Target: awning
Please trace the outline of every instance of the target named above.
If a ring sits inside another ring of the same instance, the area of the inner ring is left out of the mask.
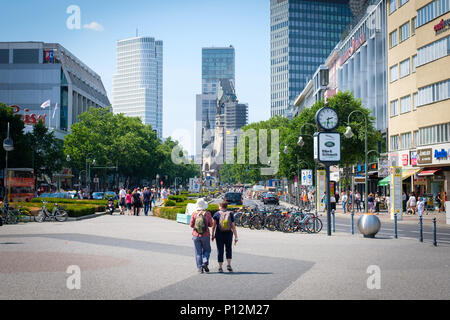
[[[389,176],[387,177],[386,177],[380,181],[379,180],[378,186],[385,186],[389,185],[390,180],[390,176]]]
[[[417,173],[421,170],[423,170],[420,168],[418,169],[403,169],[402,172],[402,180],[404,180],[411,177],[413,175]],[[378,186],[385,186],[389,185],[391,180],[391,176],[389,176],[379,181]]]
[[[403,169],[402,176],[402,180],[404,180],[408,178],[422,170],[421,168],[417,169]]]
[[[440,170],[441,169],[427,169],[429,170],[425,170],[421,172],[418,176],[431,176],[435,174],[436,172]]]

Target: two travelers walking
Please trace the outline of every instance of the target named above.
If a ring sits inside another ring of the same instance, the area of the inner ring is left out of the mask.
[[[219,211],[215,213],[213,218],[208,210],[207,212],[208,205],[204,199],[198,199],[196,206],[196,210],[193,214],[189,225],[193,229],[192,233],[195,249],[195,254],[198,273],[209,272],[209,261],[211,253],[211,241],[216,241],[218,255],[219,273],[223,272],[224,253],[226,255],[227,263],[227,271],[234,272],[231,266],[232,254],[233,234],[235,246],[238,242],[237,231],[234,221],[234,217],[233,213],[227,210],[228,203],[224,202],[219,205]],[[210,233],[210,228],[212,228]]]

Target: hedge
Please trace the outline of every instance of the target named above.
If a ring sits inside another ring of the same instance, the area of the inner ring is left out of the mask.
[[[175,201],[171,200],[167,200],[164,205],[166,207],[172,207],[176,206],[177,203]]]
[[[185,208],[184,210],[181,210],[181,208],[175,207],[158,207],[154,209],[154,213],[153,211],[154,216],[166,219],[172,220],[176,220],[177,218],[177,214],[183,213],[185,212]]]
[[[169,196],[168,199],[174,201],[178,203],[179,202],[183,202],[187,200],[187,196]]]
[[[107,205],[108,201],[106,200],[82,200],[74,199],[54,198],[35,198],[30,201],[33,203],[38,203],[42,204],[42,200],[49,203],[68,204],[76,204],[97,205]],[[116,199],[115,203],[117,204],[118,202]]]
[[[95,214],[97,212],[105,212],[106,208],[105,205],[98,205],[92,204],[94,205],[76,204],[64,204],[60,206],[60,207],[66,210],[69,216],[74,218],[89,215]],[[34,208],[34,211],[39,211],[42,206],[37,206],[31,202],[23,202],[21,203],[13,203],[12,206],[17,208],[17,207],[21,206],[25,208]],[[46,207],[50,213],[54,208],[54,204],[49,202]]]

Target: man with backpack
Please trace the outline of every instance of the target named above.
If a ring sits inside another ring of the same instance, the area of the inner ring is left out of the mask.
[[[206,211],[208,205],[204,199],[198,199],[196,205],[196,210],[191,217],[190,226],[193,230],[192,234],[195,248],[196,260],[197,265],[198,273],[209,272],[209,260],[211,252],[210,237],[210,233],[209,228],[213,226],[213,220],[210,212]]]
[[[223,271],[224,253],[224,249],[225,249],[227,261],[227,269],[230,273],[234,271],[231,266],[232,255],[232,251],[233,235],[234,233],[234,241],[236,246],[238,239],[237,232],[234,220],[234,216],[233,212],[227,210],[228,206],[228,202],[222,202],[219,206],[219,211],[214,214],[213,219],[212,233],[211,239],[214,243],[215,238],[216,240],[218,254],[219,272],[222,273]]]

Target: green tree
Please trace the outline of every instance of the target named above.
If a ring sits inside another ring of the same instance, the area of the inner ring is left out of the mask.
[[[286,177],[293,180],[299,169],[314,168],[313,149],[313,139],[307,135],[313,135],[316,130],[315,115],[317,111],[325,106],[324,101],[318,101],[312,107],[304,109],[299,116],[291,120],[280,117],[275,117],[269,120],[251,124],[243,128],[244,132],[253,128],[258,134],[260,129],[279,129],[280,143],[279,149],[280,159],[279,173],[275,177]],[[339,165],[345,169],[345,181],[349,181],[348,176],[350,166],[362,161],[364,157],[364,149],[360,145],[364,145],[365,125],[363,114],[368,117],[368,148],[377,150],[378,144],[381,140],[381,135],[373,125],[374,117],[370,115],[371,111],[363,107],[361,101],[357,99],[349,92],[341,92],[328,100],[329,107],[333,108],[337,111],[340,121],[337,131],[342,134],[341,145],[341,161]],[[255,182],[269,178],[260,176],[260,168],[265,167],[266,164],[249,165],[248,148],[246,154],[246,163],[224,166],[221,173],[228,181]],[[343,135],[346,131],[349,114],[356,110],[361,111],[352,116],[350,125],[355,135],[352,139],[346,139]],[[301,126],[305,145],[301,148],[297,145]],[[284,152],[287,146],[287,154]]]
[[[49,132],[48,128],[45,125],[41,119],[33,128],[33,131],[25,134],[32,152],[31,158],[32,166],[37,177],[43,174],[50,176],[62,169],[64,163],[63,142],[55,137],[53,132]]]
[[[31,149],[28,140],[24,133],[25,126],[19,115],[13,115],[13,109],[0,102],[0,142],[3,146],[3,141],[7,136],[7,124],[10,123],[10,136],[14,143],[14,150],[8,153],[8,168],[31,168]],[[0,168],[6,168],[6,153],[2,146],[0,148]]]

